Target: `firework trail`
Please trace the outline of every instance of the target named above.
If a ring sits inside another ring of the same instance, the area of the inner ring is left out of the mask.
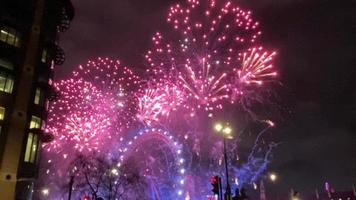
[[[241,68],[234,69],[234,77],[231,82],[230,86],[232,92],[230,96],[231,103],[237,103],[246,111],[251,115],[254,120],[257,120],[257,118],[253,108],[258,104],[266,104],[267,100],[266,95],[267,97],[270,92],[269,88],[270,84],[264,84],[267,83],[275,82],[276,80],[277,73],[273,66],[271,62],[276,54],[276,52],[269,53],[268,51],[264,51],[262,47],[257,48],[252,48],[247,50],[246,52],[240,53],[238,58],[241,63]]]
[[[242,65],[241,69],[237,71],[237,80],[242,84],[250,85],[251,84],[255,84],[262,85],[263,81],[264,80],[273,79],[273,77],[277,75],[277,72],[273,70],[273,65],[271,64],[270,63],[276,53],[275,52],[269,53],[265,51],[265,52],[261,51],[264,49],[261,47],[257,48],[249,49],[248,52],[242,53],[240,53],[241,61]]]
[[[249,185],[257,185],[255,183],[266,170],[268,165],[270,161],[270,157],[272,153],[272,151],[278,144],[274,142],[266,143],[263,139],[263,135],[269,130],[275,126],[274,122],[270,120],[264,120],[260,122],[267,126],[260,131],[257,135],[245,162],[240,165],[236,165],[231,167],[232,173],[235,177],[233,181],[234,181],[235,185],[240,188]],[[236,161],[230,160],[230,162],[235,163],[239,160],[238,155]],[[230,153],[231,155],[235,150],[236,146]]]

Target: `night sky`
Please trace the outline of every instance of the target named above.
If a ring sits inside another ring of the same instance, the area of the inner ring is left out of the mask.
[[[277,183],[265,183],[269,193],[280,191],[286,193],[291,187],[301,191],[312,192],[316,188],[321,189],[324,182],[328,180],[335,189],[349,190],[356,181],[356,41],[356,1],[306,0],[238,0],[237,3],[242,7],[253,11],[254,17],[261,23],[263,34],[262,43],[279,51],[275,64],[280,69],[281,88],[282,92],[280,96],[283,103],[283,109],[288,111],[278,123],[278,127],[272,132],[281,144],[275,151],[269,171],[275,171],[280,175]],[[99,56],[109,56],[113,58],[119,58],[124,64],[141,68],[144,60],[143,55],[150,43],[150,38],[155,31],[167,28],[165,21],[166,11],[173,0],[108,0],[104,1],[72,0],[76,9],[76,15],[71,27],[61,38],[61,45],[66,53],[66,61],[64,65],[57,68],[57,78],[63,78],[78,64],[85,63],[87,59]]]

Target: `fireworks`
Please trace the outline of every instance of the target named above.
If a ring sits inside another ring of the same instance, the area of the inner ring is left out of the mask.
[[[109,137],[109,131],[111,126],[110,117],[110,109],[102,106],[104,102],[105,96],[95,87],[91,84],[81,79],[76,80],[72,79],[59,81],[56,85],[57,90],[61,91],[60,99],[52,104],[49,109],[49,117],[47,127],[48,131],[52,132],[56,139],[51,143],[45,145],[50,150],[52,149],[61,151],[61,149],[65,149],[66,145],[70,144],[73,145],[76,150],[80,152],[87,151],[92,151],[100,146],[103,137]]]
[[[120,62],[106,58],[99,58],[79,67],[72,75],[71,79],[60,81],[55,84],[61,95],[58,101],[50,105],[47,129],[55,135],[55,141],[45,146],[49,152],[78,152],[83,155],[88,152],[102,153],[104,148],[108,150],[104,157],[118,161],[117,167],[121,167],[131,159],[135,161],[137,170],[145,177],[145,181],[158,196],[151,197],[158,198],[177,193],[188,198],[199,199],[210,192],[202,180],[207,180],[210,175],[220,173],[222,143],[217,136],[208,136],[207,125],[211,120],[204,117],[193,117],[202,114],[211,117],[213,112],[219,111],[223,112],[226,104],[234,103],[248,109],[246,105],[265,88],[265,83],[273,82],[278,74],[271,63],[276,53],[265,49],[256,41],[261,34],[258,23],[252,19],[251,12],[242,10],[229,1],[200,0],[188,0],[181,4],[176,4],[169,9],[167,20],[172,29],[164,34],[157,32],[152,39],[153,47],[144,55],[148,65],[143,81],[128,68],[122,66]],[[262,133],[275,125],[271,120],[264,120],[269,127],[259,134],[245,164],[239,163],[239,155],[235,165],[229,169],[236,178],[236,184],[252,184],[266,168],[274,143],[269,145],[260,144]],[[154,128],[156,127],[174,127],[173,134]],[[141,127],[136,125],[137,120],[148,129],[142,131],[134,132]],[[128,135],[133,132],[139,134],[126,141]],[[236,155],[236,145],[229,153]],[[54,169],[51,176],[62,171]],[[177,113],[177,118],[172,117],[172,113]],[[69,154],[61,154],[66,159]],[[188,181],[195,184],[184,185]],[[151,143],[146,141],[157,140]],[[163,173],[167,171],[174,174]],[[178,141],[183,143],[178,146]],[[195,112],[201,110],[205,112]]]
[[[157,90],[153,89],[146,89],[141,97],[139,97],[139,114],[137,114],[137,118],[142,122],[145,124],[149,125],[154,121],[158,121],[158,115],[166,113],[165,112],[163,106],[164,102],[165,101],[161,99],[164,97],[164,94],[160,94]]]
[[[255,42],[261,34],[258,28],[260,24],[251,18],[251,12],[242,10],[229,1],[225,2],[189,0],[184,5],[178,4],[171,7],[166,21],[173,26],[173,31],[166,34],[171,37],[169,41],[159,32],[152,37],[153,48],[148,51],[145,57],[150,66],[146,71],[162,79],[168,79],[174,82],[188,94],[187,102],[182,105],[192,111],[202,108],[207,111],[212,111],[216,109],[222,109],[225,101],[231,99],[231,96],[241,96],[246,88],[240,85],[251,85],[255,83],[261,85],[263,80],[267,78],[271,81],[276,74],[271,64],[269,64],[275,53],[261,52],[262,47],[256,48]]]
[[[133,90],[139,87],[139,78],[132,71],[125,67],[121,67],[119,62],[108,59],[98,58],[96,62],[90,60],[85,67],[79,65],[79,70],[73,73],[74,78],[61,81],[56,84],[57,90],[60,91],[60,99],[52,104],[49,109],[49,117],[47,126],[49,130],[54,133],[56,140],[47,146],[48,150],[55,149],[60,149],[58,147],[72,142],[76,150],[80,152],[98,150],[98,147],[102,146],[106,139],[111,139],[112,136],[120,134],[124,129],[128,128],[135,118],[136,102],[133,97]]]
[[[109,106],[113,111],[113,115],[111,119],[113,124],[117,125],[117,132],[121,132],[125,128],[129,128],[130,124],[134,121],[136,112],[137,102],[134,96],[134,91],[138,90],[140,86],[140,78],[136,75],[127,67],[122,66],[118,60],[112,60],[108,58],[100,58],[100,57],[93,61],[88,61],[86,65],[80,65],[78,69],[73,73],[74,77],[79,77],[86,81],[91,83],[102,92],[105,96],[105,106]]]
[[[169,117],[170,113],[175,110],[180,106],[183,101],[184,97],[183,92],[176,86],[167,82],[157,84],[147,84],[145,91],[140,91],[136,94],[138,99],[138,107],[139,107],[137,116],[138,120],[149,126],[154,122],[157,123],[165,118]]]
[[[256,49],[257,48],[250,49],[249,48],[248,53],[240,53],[240,54],[242,58],[242,65],[241,69],[237,71],[237,76],[240,83],[245,84],[256,84],[260,85],[262,84],[264,79],[272,78],[278,74],[274,71],[273,67],[270,63],[273,57],[276,53],[275,52],[271,53],[265,52],[258,53],[263,50],[261,46],[260,48]]]

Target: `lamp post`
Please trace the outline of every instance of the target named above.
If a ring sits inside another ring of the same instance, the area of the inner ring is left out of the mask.
[[[225,167],[226,183],[225,200],[230,200],[231,198],[231,188],[229,183],[228,166],[227,157],[226,142],[226,138],[229,137],[232,131],[232,130],[227,123],[226,127],[219,123],[218,122],[215,126],[215,130],[220,133],[223,133],[223,143],[224,157]]]
[[[269,173],[264,176],[263,177],[260,181],[260,200],[264,200],[268,199],[266,197],[266,192],[264,184],[264,180],[268,180],[272,182],[276,182],[278,178],[278,175],[276,173],[272,172]],[[255,188],[253,189],[257,190],[257,185],[254,184]]]
[[[72,175],[70,177],[69,187],[68,190],[69,188],[68,196],[68,200],[71,200],[72,190],[74,181],[74,177],[76,176]]]

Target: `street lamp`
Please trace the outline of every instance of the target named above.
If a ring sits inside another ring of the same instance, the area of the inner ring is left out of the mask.
[[[276,173],[270,173],[269,175],[269,179],[273,182],[275,182],[277,179],[278,178]]]
[[[217,123],[214,128],[216,128],[214,129],[218,132],[220,132],[223,128],[222,124],[218,123]]]
[[[231,198],[231,188],[229,183],[228,168],[227,156],[226,147],[226,138],[232,139],[231,135],[232,129],[233,128],[229,127],[229,124],[226,124],[225,126],[220,123],[216,123],[214,127],[215,131],[216,131],[223,134],[223,144],[225,166],[226,180],[226,185],[225,200],[230,200]]]
[[[48,196],[49,194],[49,189],[47,188],[43,188],[42,191],[41,191],[44,196]]]
[[[112,169],[111,170],[111,174],[117,176],[119,173],[118,169],[114,168]]]

